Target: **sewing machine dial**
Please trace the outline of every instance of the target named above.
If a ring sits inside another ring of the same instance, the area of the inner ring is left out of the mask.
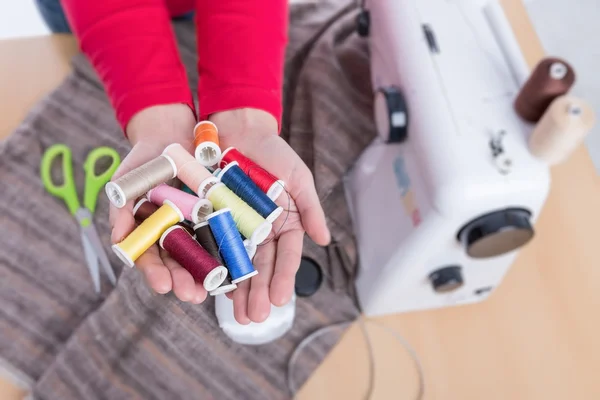
[[[400,143],[405,141],[408,136],[408,129],[409,117],[406,102],[400,90],[395,87],[391,86],[382,88],[376,92],[374,105],[375,109],[375,120],[379,134],[386,143]]]

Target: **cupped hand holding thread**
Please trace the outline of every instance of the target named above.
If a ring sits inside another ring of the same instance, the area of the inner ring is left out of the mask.
[[[254,258],[254,266],[260,272],[251,279],[241,282],[235,291],[226,295],[233,297],[235,318],[239,323],[262,322],[269,316],[271,304],[278,306],[284,305],[291,299],[294,290],[295,276],[300,264],[305,231],[318,245],[327,245],[330,240],[330,235],[315,187],[311,172],[295,152],[277,133],[277,122],[269,113],[253,109],[241,109],[213,114],[210,118],[219,128],[221,148],[235,147],[258,164],[285,182],[285,187],[290,196],[283,194],[275,202],[285,210],[273,224],[273,232],[278,234],[271,240],[271,235],[259,248]]]
[[[188,151],[192,151],[192,132],[196,121],[193,113],[187,105],[177,104],[152,107],[145,109],[134,116],[127,127],[127,135],[133,147],[129,154],[125,157],[119,168],[113,177],[113,181],[129,171],[160,155],[167,146],[172,143],[181,143]],[[202,284],[195,282],[191,274],[170,257],[167,252],[154,245],[135,261],[136,268],[142,271],[149,286],[158,293],[165,294],[171,291],[181,300],[198,304],[206,299],[207,293]],[[117,243],[123,240],[135,227],[135,221],[132,213],[135,200],[131,200],[122,208],[110,207],[110,220],[112,228],[112,242]]]

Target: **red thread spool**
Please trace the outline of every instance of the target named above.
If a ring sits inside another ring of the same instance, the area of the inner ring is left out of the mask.
[[[530,76],[521,89],[514,103],[514,107],[518,115],[526,121],[534,123],[540,120],[552,102],[557,98],[567,93],[571,88],[575,81],[575,73],[572,67],[566,62],[560,59],[548,57],[539,62],[532,72]]]
[[[171,257],[190,273],[197,282],[201,282],[206,290],[209,292],[218,288],[225,280],[228,274],[228,270],[218,261],[214,258],[203,248],[192,237],[184,228],[176,225],[166,230],[161,237],[159,243],[161,247],[169,253]]]
[[[256,184],[271,200],[275,201],[284,190],[284,182],[273,175],[237,150],[236,148],[230,147],[223,152],[219,166],[221,168],[223,168],[233,161],[237,161],[239,166],[245,174],[249,176]]]

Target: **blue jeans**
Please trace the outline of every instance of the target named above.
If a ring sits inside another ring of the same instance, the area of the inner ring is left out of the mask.
[[[35,0],[36,5],[43,19],[50,30],[54,33],[71,33],[71,30],[60,1],[61,0]],[[193,12],[191,12],[176,18],[177,19],[191,19],[193,16]],[[91,1],[104,1],[102,0],[88,0]]]
[[[52,33],[71,33],[71,29],[59,0],[35,0],[36,5],[43,19]]]

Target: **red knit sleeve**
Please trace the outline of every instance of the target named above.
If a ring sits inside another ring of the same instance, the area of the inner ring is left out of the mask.
[[[269,1],[251,0],[196,0],[196,11],[199,83],[198,87],[199,111],[203,119],[216,112],[225,110],[248,107],[261,109],[270,113],[280,122],[282,109],[283,66],[287,41],[288,0],[273,0]]]
[[[183,103],[188,105],[194,110],[192,94],[189,88],[185,70],[180,60],[165,0],[63,0],[62,3],[71,27],[79,42],[81,49],[93,65],[103,82],[108,95],[116,112],[118,120],[124,130],[133,115],[145,108],[160,104]]]

